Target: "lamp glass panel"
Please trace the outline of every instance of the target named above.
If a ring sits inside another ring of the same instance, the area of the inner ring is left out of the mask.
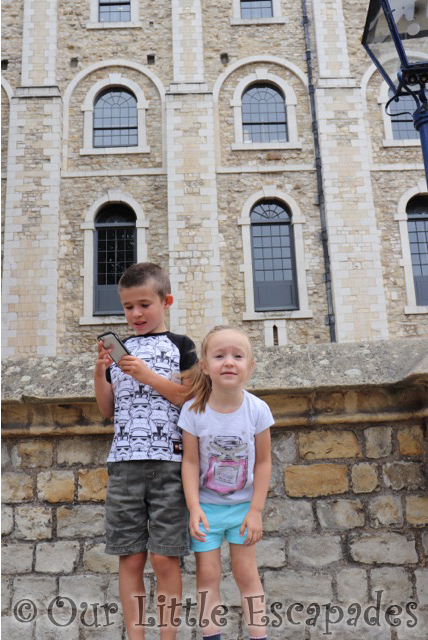
[[[399,36],[405,50],[409,62],[415,62],[427,60],[428,48],[428,0],[389,0],[395,24],[396,24]],[[426,54],[424,58],[421,54]]]
[[[383,74],[391,88],[396,87],[398,83],[397,78],[397,73],[401,67],[401,61],[399,56],[387,21],[380,0],[371,0],[368,11],[363,39],[363,44],[369,51],[377,67]]]

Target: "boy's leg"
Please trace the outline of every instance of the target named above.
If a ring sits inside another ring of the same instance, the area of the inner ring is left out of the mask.
[[[219,547],[210,551],[202,552],[195,552],[196,563],[197,595],[199,616],[203,638],[211,636],[215,640],[220,637],[221,630],[215,622],[216,618],[213,615],[213,610],[221,604],[219,587],[221,576],[221,552]]]
[[[156,576],[157,586],[156,600],[157,598],[158,620],[161,640],[175,640],[177,634],[178,622],[173,622],[181,617],[181,607],[182,587],[181,572],[178,557],[164,556],[150,552],[150,560]]]
[[[248,627],[248,631],[250,638],[266,638],[266,628],[262,622],[262,619],[265,614],[265,601],[263,588],[260,579],[257,567],[255,555],[255,545],[248,546],[244,545],[230,543],[230,553],[233,575],[241,594],[241,602],[244,615]]]
[[[124,556],[120,556],[119,561],[119,590],[125,623],[129,640],[145,640],[144,626],[136,626],[144,622],[145,606],[145,598],[141,597],[145,595],[143,576],[143,571],[147,557],[147,552]]]

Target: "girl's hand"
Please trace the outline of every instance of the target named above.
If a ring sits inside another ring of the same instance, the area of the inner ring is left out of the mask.
[[[104,377],[106,370],[112,365],[113,361],[109,354],[110,354],[113,348],[105,349],[102,341],[99,341],[97,347],[98,353],[95,365],[95,375],[100,377]]]
[[[262,512],[250,508],[243,521],[240,528],[239,532],[241,536],[243,536],[246,528],[247,530],[247,535],[244,541],[244,545],[253,545],[259,541],[262,537],[263,530],[262,523]]]
[[[198,504],[189,511],[189,528],[191,537],[199,541],[204,542],[206,537],[205,532],[202,532],[199,527],[201,522],[204,528],[208,533],[209,529],[208,522],[204,512]]]
[[[142,384],[150,384],[149,379],[153,372],[140,358],[134,356],[128,355],[124,355],[118,363],[123,372],[132,377]]]

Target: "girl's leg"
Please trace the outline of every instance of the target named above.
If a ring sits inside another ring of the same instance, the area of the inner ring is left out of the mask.
[[[255,555],[255,545],[250,546],[234,544],[230,544],[230,552],[233,576],[240,591],[242,607],[245,619],[247,623],[250,638],[266,638],[266,628],[262,622],[262,619],[265,614],[265,601],[263,589],[258,572]]]
[[[177,626],[172,623],[172,620],[180,617],[181,613],[181,606],[182,586],[180,566],[178,557],[167,556],[163,556],[150,552],[150,560],[157,579],[157,597],[158,617],[160,629],[160,640],[175,640],[177,633]]]
[[[119,561],[119,590],[124,618],[129,640],[144,640],[145,636],[143,626],[135,626],[144,621],[145,605],[145,599],[137,596],[144,596],[145,592],[143,578],[143,571],[147,557],[147,552],[124,556],[120,556]]]
[[[212,614],[214,609],[221,604],[220,599],[220,593],[219,589],[221,576],[221,561],[220,548],[204,552],[195,552],[196,563],[197,595],[199,615],[203,637],[210,636],[214,637],[221,632],[221,628],[215,623],[216,618]]]

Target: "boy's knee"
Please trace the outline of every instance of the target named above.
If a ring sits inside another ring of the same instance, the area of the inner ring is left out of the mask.
[[[176,568],[179,570],[179,561],[178,557],[162,556],[151,552],[150,556],[150,560],[154,571],[157,576],[161,575],[169,575],[171,571]]]
[[[146,552],[124,556],[120,556],[119,560],[119,564],[120,570],[124,570],[131,573],[135,573],[142,572],[144,568],[147,556]]]

